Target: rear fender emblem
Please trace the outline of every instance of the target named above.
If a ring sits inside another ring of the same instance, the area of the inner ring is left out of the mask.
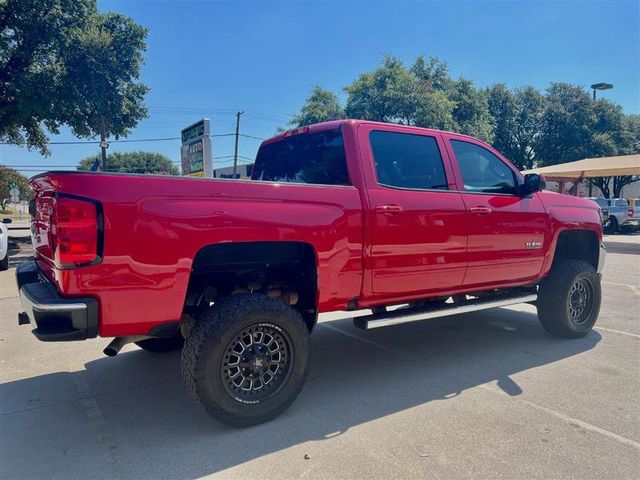
[[[542,242],[538,241],[531,241],[529,242],[525,242],[525,248],[528,249],[537,249],[541,248],[542,244]]]

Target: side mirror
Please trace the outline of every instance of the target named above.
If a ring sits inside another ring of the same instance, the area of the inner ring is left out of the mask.
[[[12,219],[8,218],[4,218],[3,220],[2,218],[2,223],[7,224],[8,224],[12,223]]]
[[[526,174],[524,178],[524,182],[520,189],[522,195],[528,195],[532,193],[540,191],[546,188],[546,182],[544,176],[540,174],[530,173],[532,174]]]

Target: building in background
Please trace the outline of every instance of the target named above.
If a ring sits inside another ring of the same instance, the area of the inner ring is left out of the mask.
[[[236,179],[242,179],[247,180],[251,178],[254,163],[238,165],[236,169]],[[232,165],[227,167],[213,169],[213,177],[221,179],[233,179],[233,169]]]

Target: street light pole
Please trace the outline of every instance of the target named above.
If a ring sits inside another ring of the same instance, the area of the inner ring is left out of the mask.
[[[613,88],[613,84],[611,84],[603,82],[599,82],[599,83],[592,84],[591,87],[593,90],[593,100],[597,99],[596,98],[596,90],[606,90],[611,89]]]

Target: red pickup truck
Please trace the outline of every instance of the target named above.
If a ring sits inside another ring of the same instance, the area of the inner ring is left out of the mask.
[[[251,181],[219,180],[77,172],[48,172],[32,178],[31,216],[35,259],[18,267],[17,279],[25,312],[19,314],[19,324],[35,324],[34,335],[42,341],[80,340],[98,336],[115,337],[104,352],[114,356],[125,343],[134,342],[146,351],[159,352],[182,349],[183,378],[190,393],[211,415],[225,423],[241,426],[267,421],[286,409],[300,392],[309,369],[310,336],[320,312],[371,309],[371,314],[355,318],[356,326],[367,329],[524,302],[536,303],[542,327],[560,337],[580,337],[590,332],[598,316],[601,299],[600,274],[605,260],[598,207],[591,201],[544,191],[544,179],[537,175],[524,176],[493,148],[469,136],[400,125],[348,120],[297,128],[265,141],[258,151]]]

